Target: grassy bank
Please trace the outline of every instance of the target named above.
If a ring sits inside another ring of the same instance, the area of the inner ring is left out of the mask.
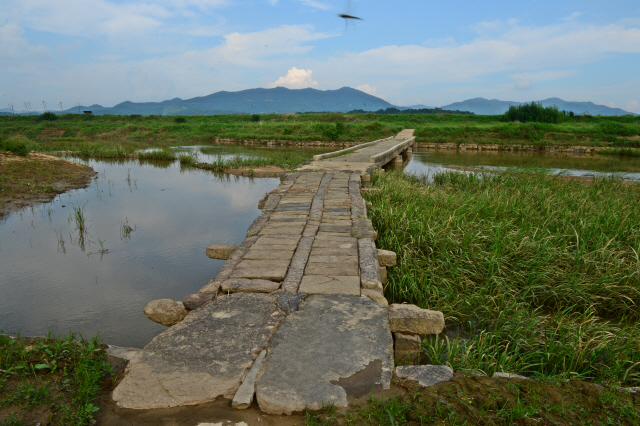
[[[217,172],[222,172],[230,170],[244,169],[248,169],[271,166],[278,167],[285,170],[289,170],[302,163],[311,160],[313,154],[302,152],[296,153],[265,153],[265,157],[248,157],[237,155],[230,157],[225,157],[218,155],[216,159],[209,163],[201,162],[198,154],[188,154],[184,153],[177,156],[182,166],[192,167]]]
[[[41,119],[37,116],[0,116],[0,138],[21,135],[32,141],[37,150],[89,150],[93,147],[106,144],[117,145],[130,149],[213,143],[218,138],[259,140],[324,141],[353,142],[373,140],[393,135],[405,128],[415,128],[416,142],[453,143],[560,145],[586,145],[619,148],[640,147],[640,117],[599,117],[583,116],[568,118],[559,124],[537,123],[500,122],[500,116],[436,115],[385,115],[328,113],[324,114],[277,114],[261,115],[259,121],[252,121],[249,115],[195,116],[176,117],[170,116],[97,116],[68,114],[51,121]]]
[[[37,201],[49,201],[57,194],[76,188],[81,188],[87,185],[94,174],[93,170],[89,167],[54,157],[33,153],[23,156],[0,150],[0,217],[12,210],[29,205]]]
[[[97,337],[89,340],[77,339],[73,334],[58,338],[51,336],[43,338],[12,338],[0,332],[0,424],[4,426],[13,425],[45,424],[56,425],[89,425],[98,409],[96,400],[104,383],[110,379],[111,367],[105,362],[100,341]]]
[[[640,318],[640,231],[640,185],[627,185],[611,180],[597,180],[591,184],[551,177],[542,172],[516,171],[497,175],[486,175],[445,172],[434,175],[431,184],[423,177],[392,173],[377,175],[373,184],[381,190],[365,196],[373,205],[369,212],[379,234],[378,247],[398,252],[399,265],[391,269],[385,293],[390,301],[414,303],[422,307],[443,311],[447,320],[447,338],[425,343],[425,358],[428,363],[447,364],[457,370],[504,371],[539,377],[580,378],[596,382],[640,386],[640,332],[637,325]]]

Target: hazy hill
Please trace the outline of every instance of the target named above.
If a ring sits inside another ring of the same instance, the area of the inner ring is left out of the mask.
[[[260,114],[275,113],[314,112],[332,111],[337,112],[345,112],[355,109],[372,111],[394,106],[381,99],[352,88],[346,87],[336,90],[329,90],[323,91],[310,88],[297,90],[278,87],[270,89],[251,89],[235,92],[223,91],[208,95],[184,100],[179,98],[158,102],[137,103],[126,101],[109,108],[96,105],[80,108],[84,110],[90,110],[95,114],[134,114],[183,115],[204,114],[255,113]],[[77,108],[71,108],[66,112],[77,113]]]
[[[510,105],[518,105],[522,102],[507,101],[503,101],[495,99],[474,98],[465,101],[453,103],[442,107],[442,109],[468,111],[483,115],[500,115],[507,111]],[[576,114],[588,113],[592,115],[621,115],[630,114],[637,115],[618,108],[612,108],[607,106],[595,104],[591,102],[575,102],[565,101],[559,98],[550,98],[536,102],[541,103],[544,107],[556,105],[559,110],[573,111]]]

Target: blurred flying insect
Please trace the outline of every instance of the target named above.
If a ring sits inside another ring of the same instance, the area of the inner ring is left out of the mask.
[[[345,13],[341,14],[338,14],[337,16],[344,19],[345,21],[345,33],[348,27],[350,19],[351,20],[355,21],[356,20],[363,20],[362,18],[352,15],[350,11],[351,7],[351,2],[352,1],[348,0],[346,9]]]

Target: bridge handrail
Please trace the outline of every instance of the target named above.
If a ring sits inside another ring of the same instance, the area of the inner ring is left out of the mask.
[[[415,141],[415,135],[414,137],[407,139],[403,141],[383,152],[370,157],[369,163],[380,163],[385,164],[391,159],[396,156],[401,152],[405,150],[408,146],[412,146]]]
[[[314,155],[313,157],[313,161],[318,161],[333,157],[341,154],[351,150],[358,149],[363,147],[394,138],[394,136],[390,136],[390,137],[369,142],[350,147],[337,151],[322,154]]]

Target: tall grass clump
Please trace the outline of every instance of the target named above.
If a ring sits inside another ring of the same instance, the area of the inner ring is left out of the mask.
[[[425,308],[443,311],[447,320],[447,330],[458,338],[427,347],[431,362],[449,363],[457,368],[479,369],[487,372],[504,371],[568,377],[573,376],[638,385],[640,381],[640,335],[637,329],[640,313],[640,187],[611,179],[596,179],[590,183],[533,171],[511,171],[499,174],[471,174],[447,171],[428,177],[391,173],[375,176],[374,184],[382,190],[366,195],[373,205],[370,211],[374,226],[379,231],[378,246],[398,252],[399,265],[391,270],[385,294],[390,301],[414,303]]]
[[[510,105],[508,111],[506,111],[502,117],[501,121],[537,122],[546,123],[559,123],[564,120],[565,116],[556,106],[543,107],[541,103],[531,102],[530,104]]]
[[[5,139],[0,139],[0,151],[8,151],[16,154],[22,156],[26,156],[30,151],[32,145],[28,139],[22,136],[15,136]]]
[[[140,152],[137,153],[138,160],[154,160],[171,161],[175,161],[177,158],[175,154],[172,150],[168,149],[162,149],[158,150],[155,150]]]

